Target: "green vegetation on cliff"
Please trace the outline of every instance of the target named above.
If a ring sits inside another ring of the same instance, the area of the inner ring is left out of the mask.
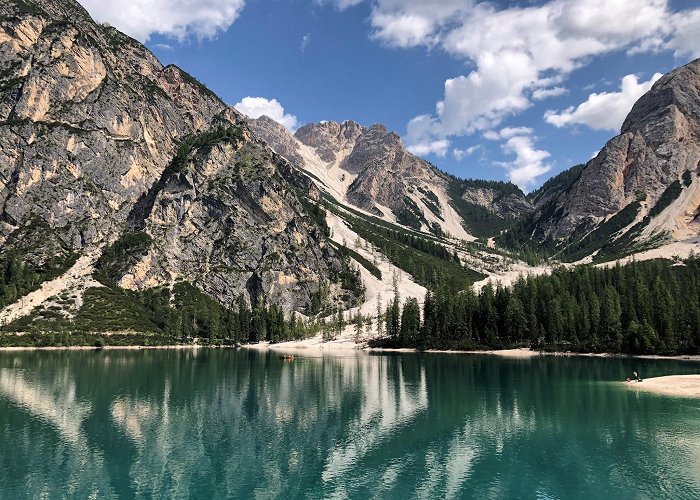
[[[37,308],[31,314],[2,327],[0,338],[0,345],[91,345],[95,342],[117,346],[124,336],[130,336],[132,345],[188,344],[197,339],[200,344],[231,344],[238,342],[278,341],[299,339],[319,331],[318,323],[303,323],[295,316],[287,316],[275,305],[252,307],[241,297],[228,307],[223,306],[188,282],[178,282],[172,288],[158,287],[142,291],[133,291],[120,288],[105,274],[99,272],[96,276],[105,286],[86,290],[81,307],[73,313],[68,306],[73,302],[69,297],[61,297],[56,304]]]
[[[28,263],[19,253],[11,252],[0,255],[0,308],[14,302],[29,293],[39,288],[43,282],[53,279],[59,276],[73,265],[77,259],[77,255],[72,253],[61,253],[46,260],[40,265]]]
[[[454,179],[448,184],[447,193],[453,207],[464,221],[465,228],[469,233],[478,238],[486,238],[497,234],[513,224],[513,220],[506,219],[492,212],[486,207],[468,202],[461,197],[467,187],[475,187],[487,189],[495,189],[504,195],[522,193],[518,188],[510,183],[487,181],[469,180],[463,181]]]

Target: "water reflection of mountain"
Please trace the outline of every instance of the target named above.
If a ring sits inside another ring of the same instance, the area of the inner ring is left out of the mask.
[[[12,461],[4,457],[0,477],[31,496],[99,492],[100,496],[239,497],[299,496],[316,498],[381,496],[431,497],[492,496],[569,496],[571,491],[585,492],[593,483],[601,494],[617,497],[636,481],[641,492],[686,484],[686,492],[697,493],[700,483],[700,437],[690,430],[700,424],[699,407],[686,407],[658,397],[642,397],[599,381],[614,380],[629,370],[629,361],[560,359],[528,360],[501,360],[485,357],[418,355],[377,356],[360,354],[297,358],[292,364],[258,352],[202,351],[27,353],[0,356],[0,447],[14,450]]]

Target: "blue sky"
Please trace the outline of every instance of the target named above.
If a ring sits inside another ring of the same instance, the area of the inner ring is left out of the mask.
[[[696,2],[659,0],[571,0],[479,2],[464,0],[131,0],[126,6],[106,0],[82,0],[83,4],[98,21],[107,21],[145,43],[165,64],[175,63],[198,78],[230,104],[253,116],[263,111],[292,129],[308,122],[352,119],[366,125],[381,123],[400,134],[410,149],[444,170],[461,177],[512,180],[525,189],[533,189],[557,172],[586,161],[614,135],[632,104],[660,75],[700,55],[700,10]]]

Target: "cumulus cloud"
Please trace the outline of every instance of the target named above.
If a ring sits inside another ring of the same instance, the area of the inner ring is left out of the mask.
[[[465,156],[470,156],[479,149],[480,149],[480,145],[475,145],[469,147],[465,149],[454,148],[452,153],[456,160],[461,161]]]
[[[517,135],[530,135],[535,131],[531,128],[527,127],[506,127],[498,131],[491,130],[484,133],[483,136],[485,139],[492,140],[503,140],[511,138]]]
[[[404,139],[407,149],[417,156],[424,156],[431,153],[441,157],[445,156],[449,148],[450,144],[448,140],[443,137],[434,137],[432,131],[436,125],[437,120],[427,115],[419,115],[410,120],[407,126],[407,133]]]
[[[416,156],[425,156],[431,154],[441,157],[445,157],[450,145],[449,140],[438,140],[415,144],[407,146],[407,149]]]
[[[371,5],[371,36],[389,46],[440,48],[466,62],[472,71],[446,80],[443,99],[436,104],[435,113],[418,116],[423,126],[421,135],[410,134],[410,146],[423,147],[446,138],[492,129],[509,117],[525,110],[535,101],[562,95],[567,91],[563,84],[572,71],[586,65],[593,57],[619,50],[638,51],[671,50],[677,55],[700,55],[700,9],[673,12],[667,0],[552,0],[534,5],[499,7],[498,3],[457,0],[367,0]],[[348,0],[336,0],[346,5]]]
[[[80,0],[81,3],[97,21],[109,23],[118,29],[138,40],[146,42],[152,34],[159,34],[183,40],[191,36],[200,39],[212,38],[221,32],[227,30],[238,17],[245,4],[244,0],[131,0],[124,2],[109,0]]]
[[[499,162],[498,165],[504,167],[507,171],[507,175],[510,181],[519,186],[524,191],[528,191],[536,182],[538,177],[550,171],[552,166],[543,162],[550,157],[550,153],[544,150],[535,149],[532,138],[528,136],[516,136],[508,139],[502,147],[505,154],[515,154],[515,159],[509,162]]]
[[[441,29],[445,24],[456,22],[474,6],[475,2],[471,0],[375,0],[373,4],[370,21],[373,28],[372,36],[390,46],[405,47],[410,47],[422,45],[432,45],[439,42],[442,36]]]
[[[548,99],[548,98],[560,96],[565,94],[569,91],[563,87],[557,86],[555,87],[539,89],[534,90],[532,94],[532,99],[538,101]]]
[[[639,82],[637,75],[628,75],[623,78],[619,92],[611,92],[593,93],[588,96],[587,100],[575,107],[570,107],[560,112],[550,110],[545,113],[544,117],[545,121],[558,127],[569,125],[581,124],[597,130],[608,130],[618,132],[627,115],[637,100],[652,87],[652,85],[663,75],[656,73],[647,82]]]
[[[657,48],[673,50],[676,56],[689,56],[693,58],[700,58],[700,45],[697,40],[700,40],[700,9],[690,10],[674,14],[671,18],[668,31],[672,34],[665,42],[660,36],[661,42],[657,44]]]
[[[361,4],[366,0],[314,0],[314,3],[318,5],[332,4],[339,10],[345,10],[349,8]]]
[[[282,105],[275,99],[268,99],[261,97],[251,97],[249,96],[244,98],[234,106],[235,109],[249,117],[254,119],[264,115],[269,117],[276,121],[291,131],[295,131],[298,125],[298,121],[296,116],[286,113]]]

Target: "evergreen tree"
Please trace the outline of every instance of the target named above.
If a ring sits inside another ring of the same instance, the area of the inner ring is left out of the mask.
[[[406,300],[401,317],[400,336],[400,345],[407,346],[415,345],[418,338],[420,326],[420,308],[418,302],[415,298],[410,298]]]

